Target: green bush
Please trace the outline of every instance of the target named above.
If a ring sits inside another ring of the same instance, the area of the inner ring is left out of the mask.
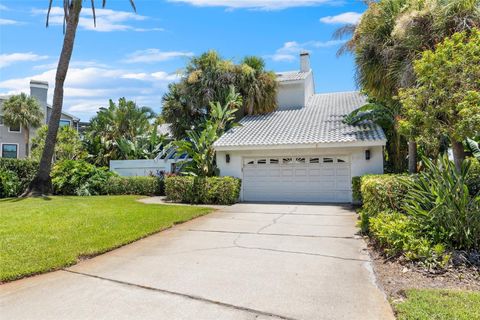
[[[241,180],[233,177],[201,177],[181,176],[167,177],[165,183],[165,193],[168,200],[196,204],[218,204],[227,205],[236,203],[239,197],[241,185]]]
[[[470,195],[474,196],[476,195],[480,195],[480,161],[472,157],[471,162],[471,166],[470,168],[465,182],[469,189]]]
[[[357,176],[352,178],[352,195],[354,204],[360,204],[362,203],[361,184],[361,178],[363,177]]]
[[[441,244],[434,245],[431,241],[424,237],[417,229],[416,223],[411,219],[402,213],[389,211],[380,213],[369,219],[370,227],[370,233],[373,238],[384,250],[387,255],[392,256],[397,256],[402,255],[409,260],[420,260],[424,263],[430,264],[433,266],[444,265],[449,261],[449,256],[445,254],[445,247]]]
[[[142,176],[126,177],[113,176],[108,179],[102,190],[102,194],[115,195],[147,195],[151,196],[156,195],[164,195],[164,182],[162,178],[156,177],[144,177]]]
[[[17,196],[21,191],[21,182],[17,175],[12,171],[10,170],[0,169],[0,198],[13,197]]]
[[[0,170],[7,170],[13,172],[17,177],[20,183],[16,196],[23,192],[27,188],[28,184],[32,181],[38,169],[38,163],[30,160],[18,159],[0,158]]]
[[[69,195],[97,195],[102,194],[103,187],[107,184],[107,180],[113,175],[106,167],[97,167],[84,161],[68,160],[63,160],[55,163],[51,172],[52,182],[54,188],[54,192],[58,194]]]
[[[427,159],[423,159],[426,169],[420,173],[415,179],[403,182],[409,190],[405,201],[404,210],[414,221],[421,233],[435,243],[444,243],[453,249],[467,250],[480,249],[480,197],[472,197],[469,192],[467,184],[467,177],[469,176],[470,162],[465,160],[459,173],[456,169],[454,163],[445,156],[435,163]]]

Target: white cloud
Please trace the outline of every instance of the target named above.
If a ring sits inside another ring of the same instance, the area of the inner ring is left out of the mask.
[[[135,31],[139,32],[156,31],[163,31],[164,29],[156,27],[152,28],[142,28],[136,27],[130,24],[132,22],[137,22],[147,20],[148,17],[136,14],[134,12],[120,11],[116,11],[109,9],[95,9],[96,17],[96,26],[94,25],[93,14],[92,10],[89,8],[83,8],[79,23],[79,27],[86,30],[102,32],[123,31]],[[63,8],[57,7],[52,7],[49,20],[49,24],[63,26],[64,13]],[[32,12],[35,15],[46,15],[47,11],[43,9],[33,9]]]
[[[15,20],[7,19],[0,18],[0,25],[14,25],[19,24],[21,23]]]
[[[249,9],[272,10],[279,10],[296,7],[314,6],[316,5],[341,3],[341,0],[269,0],[167,0],[171,2],[185,3],[190,4],[195,6],[210,7],[225,7],[231,9],[243,9],[241,8]]]
[[[9,9],[4,5],[0,4],[0,10],[6,11]]]
[[[103,66],[97,63],[93,66],[78,67],[78,65],[94,65],[94,62],[82,61],[73,61],[65,82],[64,109],[86,120],[95,114],[99,107],[107,105],[109,99],[117,100],[121,97],[125,97],[138,103],[152,107],[158,111],[161,104],[161,98],[169,83],[179,80],[179,75],[163,71],[149,72],[140,72],[136,70],[117,69]],[[29,92],[29,83],[31,79],[48,81],[50,85],[48,101],[52,101],[56,69],[52,68],[42,72],[27,77],[8,79],[0,82],[0,94],[16,94],[20,92]]]
[[[357,24],[360,19],[362,15],[362,13],[352,12],[346,12],[341,14],[333,16],[328,16],[320,18],[320,22],[328,24]]]
[[[161,62],[177,58],[184,57],[189,57],[193,56],[193,52],[169,51],[162,51],[158,49],[148,49],[136,51],[128,55],[124,62],[131,63],[146,63]]]
[[[0,68],[6,67],[18,62],[31,62],[46,59],[49,57],[35,54],[31,52],[27,52],[29,53],[18,53],[4,54],[0,54]]]
[[[345,40],[331,40],[327,41],[311,41],[300,43],[293,41],[285,42],[283,46],[277,50],[273,55],[267,56],[274,61],[280,62],[281,61],[290,62],[296,60],[302,51],[310,51],[316,48],[325,48],[335,46],[341,44],[345,42]]]

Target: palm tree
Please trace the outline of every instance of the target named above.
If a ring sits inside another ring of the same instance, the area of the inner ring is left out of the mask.
[[[341,38],[347,34],[352,34],[351,39],[340,49],[339,54],[347,52],[353,53],[356,65],[356,79],[359,86],[368,96],[385,105],[393,112],[396,119],[400,119],[402,110],[396,97],[400,88],[409,87],[415,85],[415,78],[413,70],[413,61],[418,58],[423,51],[434,48],[437,43],[456,32],[467,30],[480,25],[480,0],[436,0],[428,1],[404,0],[383,0],[376,2],[368,2],[368,8],[357,26],[349,25],[341,28],[333,35]],[[403,167],[403,155],[406,150],[403,146],[402,137],[388,142],[392,144],[400,143],[401,145],[390,148],[396,171],[401,171]],[[409,140],[409,171],[413,172],[416,168],[416,149],[415,132],[403,132]],[[394,132],[396,136],[400,134],[396,126]]]
[[[82,8],[83,0],[63,0],[64,18],[64,37],[62,49],[57,67],[55,82],[55,86],[53,98],[52,111],[48,125],[48,131],[43,152],[41,158],[38,172],[22,196],[50,194],[52,190],[51,180],[50,175],[57,134],[63,106],[64,84],[68,70],[74,46],[76,33]],[[48,28],[49,17],[52,6],[53,0],[49,0],[46,25]],[[95,5],[95,0],[91,0],[94,24],[96,24]],[[129,0],[134,12],[136,9],[133,0]],[[105,7],[106,0],[102,0],[102,7]]]
[[[38,102],[34,97],[29,97],[24,92],[19,95],[14,95],[4,102],[3,107],[3,117],[6,125],[22,128],[25,138],[25,148],[26,156],[29,157],[30,145],[29,147],[30,137],[30,128],[37,128],[41,125],[43,117],[40,104]]]

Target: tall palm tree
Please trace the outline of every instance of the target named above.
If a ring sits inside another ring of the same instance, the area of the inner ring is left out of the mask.
[[[62,0],[64,12],[64,37],[62,49],[57,67],[51,117],[48,124],[48,131],[38,171],[36,175],[22,196],[50,194],[52,190],[52,187],[50,175],[57,134],[63,106],[64,84],[68,70],[73,50],[80,15],[82,8],[83,0]],[[49,17],[53,2],[53,0],[49,0],[46,25],[48,28]],[[91,4],[93,15],[94,24],[96,24],[95,5],[95,0],[91,0]],[[134,11],[136,10],[133,0],[129,1]],[[102,7],[106,6],[106,0],[102,0]]]
[[[372,1],[368,2],[368,7],[357,26],[350,25],[340,28],[334,36],[341,37],[347,34],[352,34],[351,39],[340,49],[339,53],[349,52],[353,53],[356,65],[356,79],[359,86],[368,96],[385,105],[393,111],[396,119],[401,117],[401,107],[395,98],[400,88],[410,87],[415,84],[415,78],[413,70],[413,61],[418,58],[423,51],[434,48],[437,43],[456,32],[469,30],[480,25],[480,0],[435,0],[429,1],[407,0],[381,0],[377,2]],[[409,140],[409,171],[413,172],[416,168],[416,149],[415,132],[402,132]],[[396,169],[401,171],[402,167],[404,149],[402,139],[399,138],[388,143],[401,143],[402,145],[392,148]],[[395,128],[395,135],[401,134]]]
[[[11,126],[20,127],[23,131],[25,139],[25,148],[26,156],[29,157],[30,145],[29,147],[30,139],[30,128],[36,129],[42,124],[43,115],[40,104],[38,102],[34,97],[28,96],[24,93],[10,97],[3,105],[3,116],[5,124]]]

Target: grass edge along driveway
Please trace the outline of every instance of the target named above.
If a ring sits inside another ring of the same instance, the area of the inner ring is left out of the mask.
[[[406,291],[406,300],[393,304],[398,319],[401,320],[469,320],[480,319],[480,292],[459,290],[437,289],[410,289]]]
[[[0,283],[14,280],[27,276],[55,270],[75,264],[81,257],[89,257],[103,253],[178,224],[208,213],[213,209],[200,207],[147,204],[138,202],[139,196],[120,196],[66,197],[59,196],[50,198],[0,199]]]

